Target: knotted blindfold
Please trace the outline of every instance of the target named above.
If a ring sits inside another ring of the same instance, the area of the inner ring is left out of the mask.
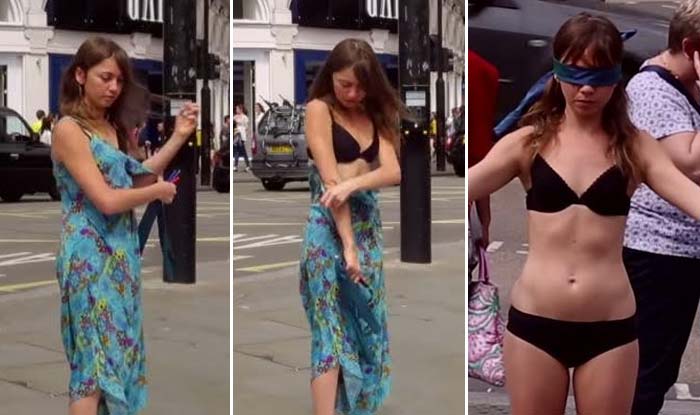
[[[603,86],[612,86],[618,83],[622,77],[622,69],[620,64],[613,67],[604,69],[590,68],[584,68],[572,65],[565,64],[559,61],[555,58],[553,61],[553,74],[561,81],[578,85],[587,85],[596,87]]]

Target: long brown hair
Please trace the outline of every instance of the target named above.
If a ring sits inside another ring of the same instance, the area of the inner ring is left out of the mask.
[[[363,103],[365,111],[379,131],[390,139],[398,152],[399,146],[399,136],[398,123],[401,118],[408,118],[408,113],[396,90],[392,86],[370,45],[362,39],[345,39],[335,46],[314,81],[309,92],[309,101],[316,99],[322,100],[333,108],[338,108],[340,105],[334,93],[332,74],[351,67],[355,76],[366,93],[366,96]]]
[[[73,117],[90,129],[94,126],[93,121],[89,116],[84,101],[82,87],[75,79],[76,70],[80,68],[86,73],[91,68],[106,59],[114,58],[121,72],[123,79],[123,86],[119,96],[106,113],[106,117],[116,130],[120,150],[128,153],[129,146],[128,139],[129,131],[145,121],[148,108],[148,92],[142,87],[135,83],[130,62],[126,52],[112,40],[101,37],[90,37],[80,46],[71,64],[62,76],[59,101],[61,115]]]
[[[556,34],[553,44],[554,57],[561,62],[576,62],[589,52],[594,64],[599,67],[608,68],[621,63],[623,56],[623,43],[619,31],[611,21],[604,17],[581,13],[566,21]],[[629,118],[627,97],[622,83],[618,83],[609,101],[603,110],[602,121],[603,129],[609,137],[608,150],[614,161],[626,175],[636,181],[640,180],[640,171],[637,158],[635,157],[633,140],[637,137],[638,131]],[[551,79],[546,86],[543,96],[522,119],[520,124],[534,126],[534,132],[527,138],[527,145],[531,147],[534,154],[551,144],[556,135],[563,120],[566,103],[559,82],[555,79]]]

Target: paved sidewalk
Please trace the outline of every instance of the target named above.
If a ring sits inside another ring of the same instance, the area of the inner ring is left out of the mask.
[[[492,393],[478,392],[468,392],[468,409],[470,415],[510,415],[510,407],[508,397],[501,389]],[[659,415],[697,415],[700,411],[700,403],[685,401],[671,401],[667,400]],[[570,395],[567,401],[566,415],[576,415],[574,399]]]
[[[199,414],[228,414],[230,406],[229,273],[229,261],[198,264],[198,282],[194,285],[163,284],[159,270],[151,274],[145,274],[144,286],[145,330],[150,400],[144,415]],[[12,294],[0,295],[0,415],[67,414],[67,384],[69,374],[59,330],[59,298],[57,285]]]
[[[465,243],[432,245],[433,263],[425,265],[400,263],[397,250],[386,252],[385,263],[389,311],[389,330],[393,363],[393,390],[384,407],[377,415],[464,414],[465,368],[464,364],[465,330],[464,314],[465,272]],[[293,267],[282,270],[234,279],[234,414],[239,415],[267,415],[272,414],[303,415],[311,413],[309,355],[310,335],[298,292],[298,267]]]

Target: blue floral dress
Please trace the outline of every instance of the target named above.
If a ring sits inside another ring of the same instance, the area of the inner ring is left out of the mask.
[[[61,333],[70,369],[69,395],[71,402],[85,397],[99,390],[102,395],[97,414],[128,415],[136,413],[145,406],[147,395],[145,375],[145,354],[142,329],[143,315],[141,301],[140,255],[137,228],[133,212],[108,215],[101,213],[88,198],[62,163],[54,163],[54,174],[60,194],[63,214],[61,240],[56,262],[61,298]],[[96,136],[89,138],[92,153],[105,181],[113,188],[131,188],[133,175],[148,174],[152,172],[134,159]]]
[[[319,203],[322,192],[322,183],[317,168],[313,167],[310,175],[311,205],[305,232],[300,265],[300,292],[312,333],[311,352],[311,380],[338,366],[340,370],[336,409],[339,413],[350,415],[372,415],[381,405],[390,392],[391,377],[387,320],[383,266],[383,240],[377,195],[376,191],[365,191],[354,193],[348,201],[351,208],[352,225],[359,252],[359,259],[362,271],[371,289],[372,311],[381,328],[379,332],[369,331],[355,319],[354,315],[339,302],[339,287],[338,278],[347,278],[337,271],[338,262],[342,260],[342,245],[331,212]]]

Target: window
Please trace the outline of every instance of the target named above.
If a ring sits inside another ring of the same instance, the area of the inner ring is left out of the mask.
[[[21,5],[19,0],[0,0],[0,23],[22,23],[22,10]]]
[[[234,1],[233,8],[233,14],[232,12],[233,19],[251,20],[258,21],[262,21],[266,22],[270,20],[270,8],[269,4],[270,0],[241,0],[237,1]]]
[[[18,142],[29,139],[31,137],[31,133],[21,118],[13,114],[1,114],[0,118],[2,118],[2,122],[0,122],[0,126],[4,126],[4,131],[0,132],[5,141],[14,142]]]

